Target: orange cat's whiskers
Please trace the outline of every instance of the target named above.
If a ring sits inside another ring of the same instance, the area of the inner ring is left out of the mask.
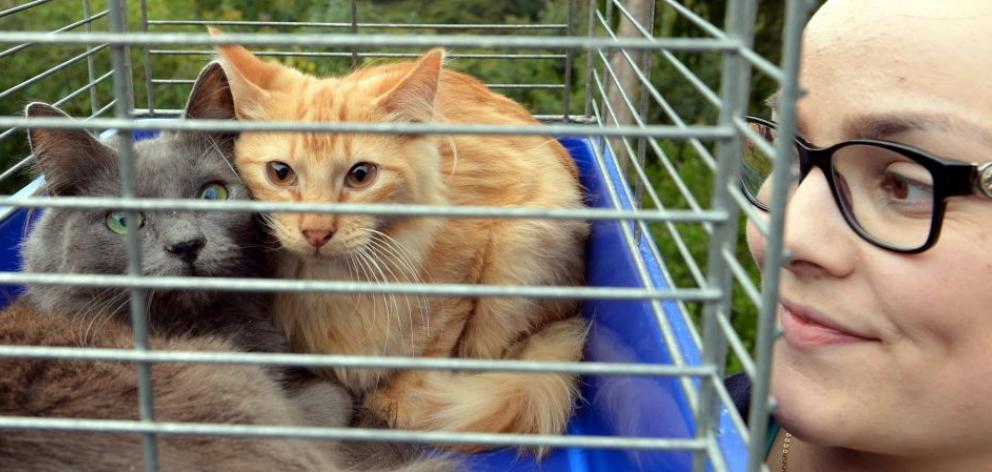
[[[398,282],[404,282],[393,269],[391,264],[382,256],[388,254],[384,250],[386,247],[384,243],[378,242],[370,238],[368,247],[370,248],[374,258],[378,259],[389,273],[393,281]],[[409,326],[413,328],[414,324],[412,318],[413,306],[408,295],[403,295],[407,310],[406,310]],[[409,330],[411,334],[411,353],[416,353],[416,344],[415,333],[411,330]],[[390,294],[391,298],[395,301],[396,295]],[[396,305],[396,314],[399,315],[399,309]]]
[[[552,143],[557,143],[557,140],[553,138],[549,138],[545,140],[535,143],[535,145],[528,148],[525,150],[532,150],[546,146]]]
[[[401,263],[408,272],[411,278],[410,282],[415,282],[420,281],[420,274],[424,266],[419,261],[415,262],[411,251],[404,245],[387,233],[371,228],[366,228],[366,231],[374,236],[369,241],[377,241],[385,245],[391,254],[395,256],[397,262]]]
[[[272,214],[264,213],[261,214],[262,218],[262,222],[266,230],[271,234],[277,235],[287,233],[289,232],[283,224],[276,218]]]
[[[372,294],[373,302],[377,296],[382,297],[382,303],[385,319],[385,336],[386,341],[383,346],[383,350],[382,355],[387,355],[390,335],[392,331],[390,327],[393,319],[397,317],[399,309],[395,299],[395,294],[391,293],[380,292]],[[373,284],[380,285],[388,281],[380,265],[373,252],[369,251],[367,247],[363,247],[360,251],[369,266]],[[373,307],[373,319],[377,315],[377,311]]]
[[[383,298],[386,320],[386,335],[384,347],[389,345],[390,333],[390,324],[394,317],[398,317],[399,313],[399,308],[397,303],[395,293],[383,293]],[[373,268],[377,275],[379,284],[387,282],[385,274],[374,252],[370,251],[367,246],[361,250],[367,257],[370,264]]]
[[[373,228],[366,228],[366,232],[372,235],[369,239],[369,244],[373,245],[381,251],[391,256],[398,270],[408,273],[408,282],[421,282],[422,264],[415,263],[408,249],[404,245],[388,234]],[[419,295],[417,301],[422,324],[423,323],[426,336],[430,338],[430,321],[428,303],[425,296]],[[412,317],[412,307],[410,307],[410,316]],[[405,297],[409,304],[409,296]]]
[[[454,140],[452,136],[448,134],[447,138],[447,142],[452,155],[452,160],[451,169],[449,173],[449,178],[455,175],[458,161],[458,150]]]
[[[354,257],[352,254],[348,254],[345,258],[345,263],[348,274],[348,280],[357,280],[357,270],[354,264]],[[352,292],[350,296],[351,304],[353,309],[349,316],[354,316],[358,311],[358,293]],[[364,326],[364,318],[363,321],[363,328]]]
[[[374,276],[373,276],[370,264],[368,263],[367,256],[362,250],[355,253],[358,256],[356,260],[361,264],[363,274],[366,281],[375,284]],[[375,322],[378,311],[376,308],[376,299],[379,294],[371,293],[367,295],[372,303],[372,325],[366,330],[370,333],[374,330]]]
[[[363,316],[363,311],[361,305],[362,293],[352,293],[352,311],[348,316],[357,316],[360,320],[363,329],[367,332],[372,332],[375,326],[374,317],[370,324],[367,317]],[[363,280],[368,281],[369,279],[364,263],[360,258],[360,255],[355,253],[349,253],[347,259],[350,267],[354,267],[354,274],[352,279],[360,281]],[[349,275],[351,275],[351,271],[349,267]]]

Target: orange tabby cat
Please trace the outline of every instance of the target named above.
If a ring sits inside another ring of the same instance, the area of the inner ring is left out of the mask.
[[[257,199],[267,201],[338,202],[557,208],[580,208],[583,204],[575,163],[558,141],[544,137],[494,136],[427,136],[311,133],[244,133],[236,145],[236,166]],[[513,219],[451,219],[364,215],[268,214],[268,220],[283,249],[275,261],[278,277],[303,279],[527,285],[582,285],[587,228],[586,222]],[[587,329],[574,301],[507,298],[408,297],[378,294],[343,295],[286,293],[277,296],[273,311],[297,351],[361,355],[458,357],[552,361],[579,361]],[[239,119],[320,122],[434,122],[538,125],[521,105],[490,90],[470,76],[442,68],[443,51],[435,48],[416,61],[368,67],[341,78],[316,78],[274,62],[263,62],[241,46],[220,46],[221,61],[229,74]],[[377,369],[335,368],[325,372],[365,398],[364,405],[396,428],[408,429],[555,434],[563,431],[577,397],[577,379],[574,375],[489,372],[396,371]]]

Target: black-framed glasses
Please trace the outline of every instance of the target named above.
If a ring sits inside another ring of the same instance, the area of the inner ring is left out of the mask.
[[[939,158],[917,149],[896,143],[876,140],[856,140],[846,141],[824,148],[816,148],[798,135],[795,139],[795,161],[801,183],[815,166],[825,175],[834,199],[849,226],[866,241],[882,248],[901,253],[919,253],[933,246],[939,235],[948,196],[979,194],[992,199],[992,162],[979,165]],[[743,191],[752,204],[767,212],[771,202],[771,175],[774,162],[750,140],[745,139],[741,180]],[[770,143],[776,142],[776,123],[748,116],[747,121],[752,130]]]

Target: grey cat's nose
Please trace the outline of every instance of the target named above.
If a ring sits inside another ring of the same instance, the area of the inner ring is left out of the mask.
[[[205,246],[205,239],[201,237],[173,244],[166,245],[165,249],[170,253],[180,258],[186,262],[190,263],[195,260],[199,252]]]
[[[318,248],[322,247],[324,245],[332,238],[334,231],[325,229],[317,230],[305,229],[301,231],[307,240],[313,247]]]

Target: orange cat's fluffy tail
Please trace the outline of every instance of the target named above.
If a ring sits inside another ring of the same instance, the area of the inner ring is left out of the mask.
[[[403,402],[391,402],[392,412],[406,418],[396,418],[400,424],[415,429],[468,432],[509,432],[531,434],[562,434],[579,395],[576,376],[571,374],[539,374],[515,372],[456,373],[448,372],[430,372],[408,379],[402,373],[388,390],[374,393],[367,400],[373,403],[372,407],[391,409],[384,403],[394,399],[388,391],[401,393]],[[576,317],[551,323],[519,343],[511,352],[515,351],[514,359],[534,361],[570,362],[581,360],[581,351],[587,331],[586,322],[580,317]],[[470,446],[464,449],[475,450]]]

